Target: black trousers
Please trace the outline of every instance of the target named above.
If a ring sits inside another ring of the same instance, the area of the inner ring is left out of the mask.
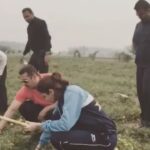
[[[140,103],[141,113],[141,119],[145,121],[150,121],[150,67],[145,67],[137,66],[137,71],[136,75],[137,83],[137,90],[138,98]]]
[[[36,104],[35,104],[31,101],[27,101],[23,103],[19,109],[20,114],[26,119],[26,120],[35,122],[39,122],[38,117],[39,114],[44,107],[40,105]],[[46,116],[45,115],[45,120],[51,119],[52,117],[52,112],[48,112]]]
[[[7,66],[6,66],[0,79],[0,112],[5,112],[7,108],[7,91],[5,83],[6,82],[7,72]]]
[[[33,65],[40,73],[47,73],[49,68],[48,64],[46,64],[44,60],[45,54],[40,53],[36,53],[34,52],[31,57],[29,61],[29,64]]]
[[[116,134],[108,135],[104,134],[92,133],[88,131],[82,130],[70,130],[72,131],[64,132],[54,132],[52,133],[52,137],[51,141],[54,147],[58,150],[114,150],[114,149],[116,145],[117,138]]]

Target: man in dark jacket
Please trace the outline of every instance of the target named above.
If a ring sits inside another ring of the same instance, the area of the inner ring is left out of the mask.
[[[29,25],[27,29],[28,36],[28,40],[24,51],[23,54],[24,55],[26,55],[31,49],[33,52],[33,53],[29,61],[29,64],[33,65],[40,73],[44,73],[48,72],[48,54],[52,53],[50,51],[52,46],[51,45],[51,37],[49,34],[46,23],[45,21],[34,16],[34,15],[33,11],[29,8],[24,8],[22,11],[24,19],[29,23]]]
[[[147,1],[143,0],[139,0],[135,5],[134,9],[136,10],[137,15],[140,19],[141,20],[136,26],[133,38],[133,45],[136,52],[136,57],[135,61],[137,66],[137,72],[136,76],[137,80],[137,90],[138,98],[140,103],[141,111],[141,121],[142,125],[146,127],[150,127],[150,5]]]

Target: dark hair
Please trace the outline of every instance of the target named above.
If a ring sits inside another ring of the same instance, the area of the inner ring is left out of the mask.
[[[31,8],[25,8],[22,10],[22,14],[23,13],[27,11],[32,14],[33,14],[33,12]]]
[[[35,69],[36,68],[31,65],[26,65],[22,67],[19,71],[19,75],[21,75],[25,73],[29,74],[27,75],[31,77],[34,75],[39,75],[38,71]]]
[[[137,12],[139,9],[145,9],[146,10],[150,8],[150,6],[149,2],[148,2],[144,0],[140,0],[135,4],[134,8]]]
[[[49,89],[53,89],[54,91],[55,100],[59,100],[59,99],[63,98],[64,93],[66,88],[69,84],[69,82],[63,79],[62,78],[60,73],[56,72],[54,72],[51,76],[47,76],[41,79],[38,84],[37,86],[37,90],[42,93],[46,93],[49,94]]]

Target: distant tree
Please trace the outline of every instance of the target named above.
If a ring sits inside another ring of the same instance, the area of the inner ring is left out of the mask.
[[[6,53],[10,50],[10,48],[6,46],[0,45],[0,50],[1,50]]]
[[[135,50],[133,45],[132,45],[130,46],[129,46],[126,48],[128,52],[132,54],[133,55],[135,55]]]
[[[116,53],[116,57],[119,61],[130,62],[128,61],[132,60],[132,56],[131,55],[124,52],[119,52],[121,53]]]
[[[94,53],[89,54],[89,58],[92,58],[90,59],[95,60],[96,56],[99,51],[95,51]]]
[[[75,56],[73,57],[79,57],[80,59],[81,55],[82,54],[78,51],[80,50],[75,50],[73,55]]]
[[[18,50],[18,53],[22,53],[22,50]]]

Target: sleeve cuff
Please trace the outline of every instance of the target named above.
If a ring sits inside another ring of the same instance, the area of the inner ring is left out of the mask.
[[[43,122],[41,126],[41,127],[44,132],[50,132],[49,127],[48,127],[51,121],[52,120],[48,120],[48,121]]]
[[[41,134],[39,144],[43,146],[44,145],[48,144],[50,141],[51,137],[51,133],[49,132],[42,131],[44,132]]]

